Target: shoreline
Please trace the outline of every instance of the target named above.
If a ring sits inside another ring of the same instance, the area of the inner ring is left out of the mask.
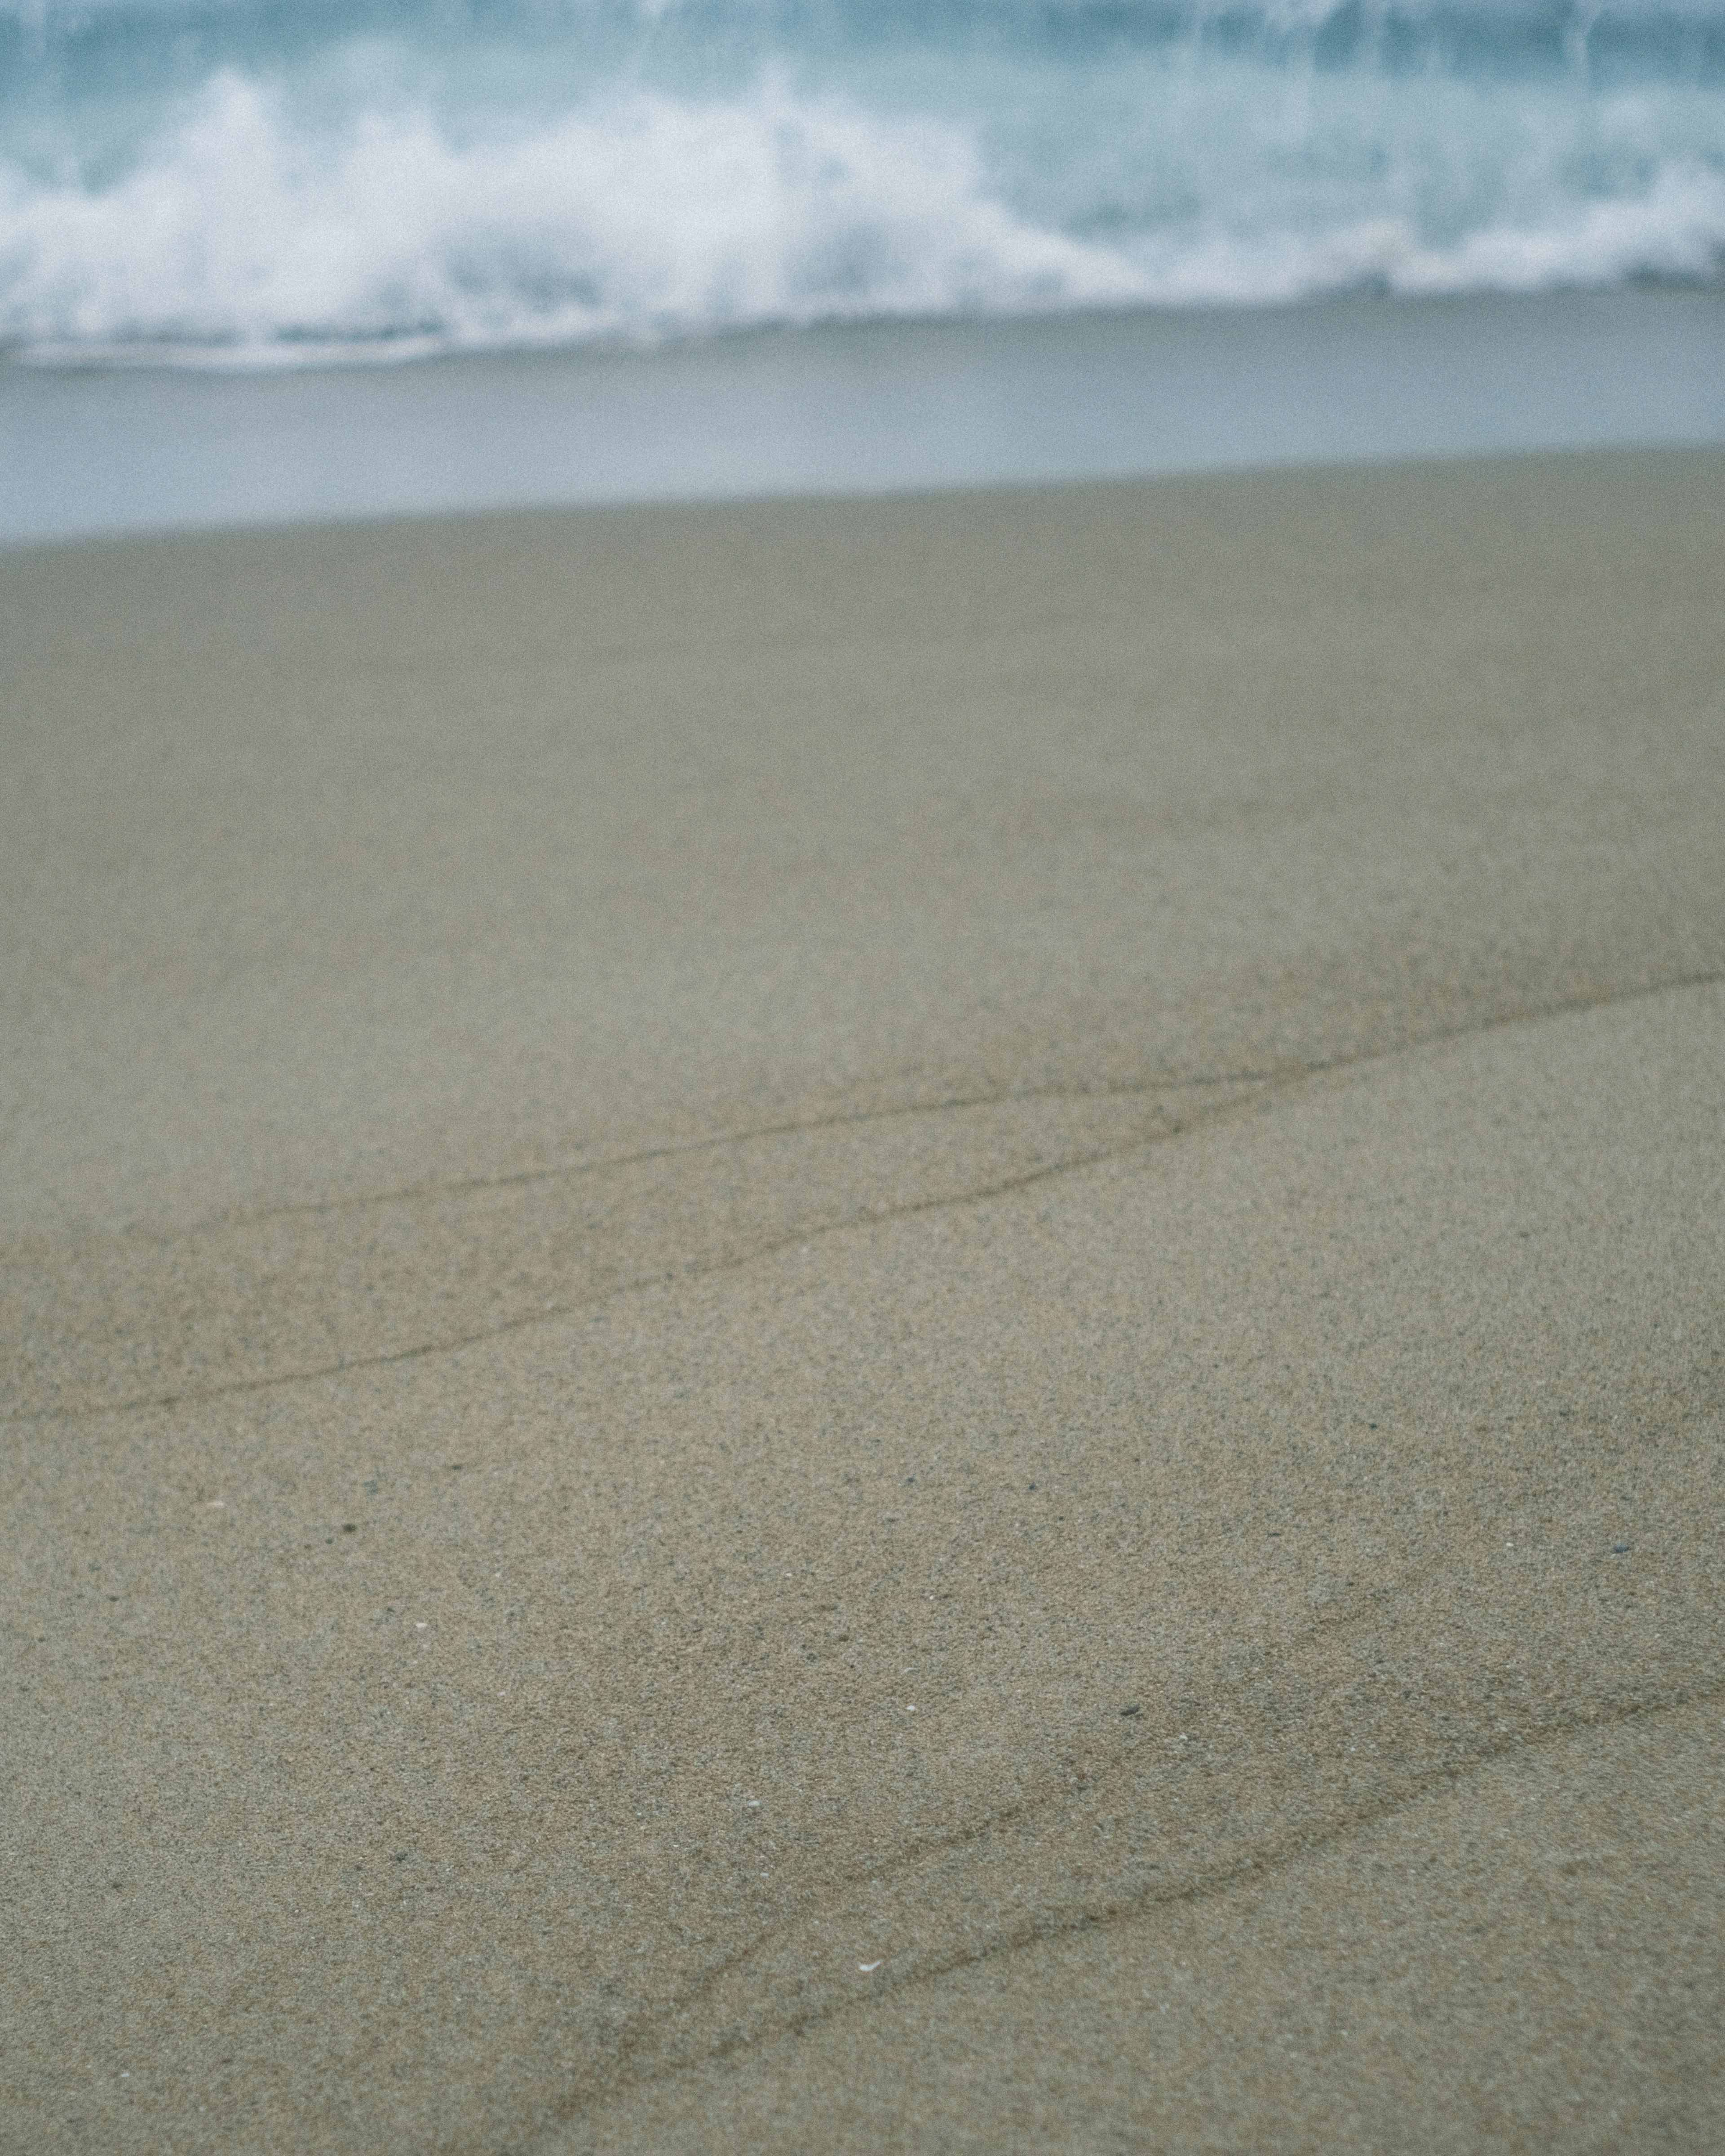
[[[0,547],[114,533],[629,502],[871,495],[1259,468],[1725,441],[1725,397],[1715,359],[1725,331],[1725,290],[1673,286],[1532,295],[1328,299],[1283,307],[1138,311],[985,320],[892,321],[744,332],[643,350],[507,352],[254,372],[0,362]]]

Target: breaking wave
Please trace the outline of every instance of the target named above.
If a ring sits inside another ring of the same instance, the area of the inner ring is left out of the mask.
[[[883,10],[797,18],[736,0],[665,43],[675,9],[540,9],[532,18],[437,15],[434,35],[406,5],[363,23],[244,9],[203,9],[204,40],[153,70],[137,60],[184,9],[13,10],[13,90],[0,105],[0,339],[39,358],[137,354],[230,365],[675,335],[846,317],[1278,302],[1360,286],[1424,293],[1610,285],[1633,278],[1710,279],[1725,259],[1725,91],[1708,14],[1665,15],[1655,57],[1620,38],[1615,70],[1599,63],[1573,17],[1498,13],[1499,44],[1483,61],[1458,33],[1413,64],[1404,17],[1327,14],[1135,18],[1136,34],[1085,37],[1086,10],[971,9],[963,38],[896,29]]]

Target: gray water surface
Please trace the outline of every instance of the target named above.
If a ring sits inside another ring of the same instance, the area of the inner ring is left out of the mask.
[[[0,362],[0,542],[21,543],[112,533],[541,506],[792,494],[855,494],[1243,467],[1725,440],[1725,290],[1713,287],[1415,300],[1368,296],[1276,309],[1094,314],[1004,321],[901,322],[753,332],[651,349],[502,354],[246,374],[141,367],[47,367]]]

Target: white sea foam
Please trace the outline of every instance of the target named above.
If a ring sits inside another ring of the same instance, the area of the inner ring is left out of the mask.
[[[255,84],[227,74],[211,82],[185,126],[110,187],[43,184],[9,173],[0,192],[0,332],[30,344],[170,342],[263,349],[404,339],[461,346],[674,331],[766,321],[1091,304],[1133,298],[1138,280],[1116,252],[1024,223],[988,192],[963,135],[929,121],[878,120],[834,100],[799,100],[770,84],[746,101],[699,102],[640,95],[507,139],[456,146],[422,111],[367,113],[337,142],[291,126],[276,99]]]
[[[1373,216],[1316,234],[1275,233],[1251,238],[1218,232],[1181,243],[1151,242],[1137,251],[1141,297],[1145,304],[1178,305],[1283,303],[1340,291],[1368,289],[1420,295],[1486,291],[1518,292],[1606,287],[1640,276],[1694,281],[1711,277],[1725,253],[1725,176],[1687,161],[1659,168],[1633,198],[1561,203],[1539,223],[1491,224],[1443,245],[1426,241],[1407,216]]]
[[[1163,64],[1114,97],[1106,126],[1075,110],[1056,142],[1046,115],[1015,136],[972,108],[934,114],[798,86],[769,66],[749,86],[708,97],[614,87],[506,124],[457,125],[437,103],[399,92],[319,113],[275,82],[225,67],[119,165],[0,159],[0,337],[39,356],[143,350],[236,364],[686,333],[733,326],[849,317],[1281,301],[1368,284],[1415,293],[1605,285],[1640,275],[1707,278],[1725,258],[1725,114],[1718,97],[1599,96],[1369,80],[1326,85],[1225,63],[1201,77]]]

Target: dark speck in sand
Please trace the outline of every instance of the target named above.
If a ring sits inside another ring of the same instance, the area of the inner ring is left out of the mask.
[[[398,1862],[406,1861],[411,1852],[404,1851],[393,1853],[393,1861]]]
[[[1137,1716],[1142,1711],[1140,1704],[1134,1704],[1120,1710],[1122,1717],[1129,1717]]]
[[[1618,1554],[1630,1553],[1631,1545],[1626,1543],[1616,1543],[1612,1547],[1612,1553]]]
[[[342,1532],[346,1533],[352,1533],[357,1532],[357,1523],[352,1522],[345,1522],[342,1527]]]

